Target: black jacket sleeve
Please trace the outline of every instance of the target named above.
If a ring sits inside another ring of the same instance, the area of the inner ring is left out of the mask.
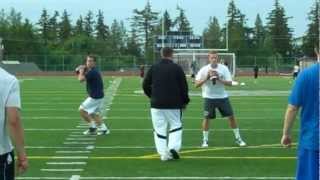
[[[151,97],[152,89],[152,65],[151,67],[147,73],[147,74],[144,79],[143,84],[143,90],[145,94],[146,95],[150,98]]]
[[[179,75],[178,75],[180,84],[181,92],[180,92],[184,107],[190,102],[188,91],[189,91],[188,88],[188,84],[186,78],[186,76],[184,72],[180,66],[179,68],[179,72],[178,70]]]

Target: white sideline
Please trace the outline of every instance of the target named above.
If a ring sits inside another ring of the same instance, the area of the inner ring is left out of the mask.
[[[89,180],[153,180],[157,179],[164,180],[170,180],[174,179],[179,180],[276,180],[287,180],[296,179],[293,177],[237,177],[229,176],[227,177],[81,177],[78,179]],[[63,177],[18,177],[15,179],[28,180],[42,180],[40,179],[49,180],[57,180],[66,179],[71,180],[71,178]]]
[[[88,163],[84,162],[48,162],[45,164],[50,165],[85,165]]]
[[[95,149],[153,149],[156,147],[152,146],[96,146]],[[83,146],[73,147],[63,147],[56,146],[58,147],[46,146],[27,146],[24,148],[29,149],[87,149],[87,148]],[[279,143],[279,146],[275,147],[253,147],[247,146],[246,149],[283,149],[283,148]],[[204,149],[199,146],[183,146],[183,149]],[[220,146],[214,146],[214,148],[230,148],[231,146],[230,147]],[[293,147],[291,148],[295,148],[297,147]]]
[[[87,137],[83,135],[80,135],[83,133],[80,131],[78,132],[74,130],[79,130],[77,129],[62,129],[64,128],[59,129],[55,128],[56,129],[45,128],[39,129],[41,128],[26,128],[25,131],[73,131],[69,136],[80,137]],[[142,129],[144,128],[138,129],[133,128],[129,128],[127,129],[112,129],[113,133],[115,131],[126,131],[124,132],[131,131],[153,131],[153,129]],[[266,131],[279,132],[283,130],[281,129],[240,129],[240,131]],[[201,129],[183,129],[183,131],[201,131]],[[231,129],[214,129],[214,131],[231,131]],[[293,131],[299,131],[298,129],[294,129]]]

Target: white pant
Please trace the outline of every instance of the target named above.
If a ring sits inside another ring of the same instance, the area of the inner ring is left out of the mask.
[[[104,98],[98,99],[94,99],[90,97],[89,97],[80,105],[79,110],[83,110],[87,112],[89,115],[94,114],[101,114],[103,110],[103,108]]]
[[[182,116],[182,111],[179,109],[161,109],[151,108],[151,112],[152,120],[154,131],[154,138],[157,151],[160,155],[164,155],[166,154],[168,150],[173,149],[177,151],[177,152],[181,149],[182,139],[182,124],[181,120]],[[167,138],[168,130],[169,128],[169,138]]]

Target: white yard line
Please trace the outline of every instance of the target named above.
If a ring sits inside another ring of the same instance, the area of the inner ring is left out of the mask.
[[[61,154],[80,154],[87,153],[91,153],[91,151],[56,151],[56,153]]]
[[[152,177],[148,176],[150,177],[81,177],[78,179],[83,180],[291,180],[296,179],[293,177],[268,176],[252,177],[237,177],[233,176],[221,177],[187,177]],[[40,179],[47,180],[55,180],[66,179],[71,180],[70,178],[60,177],[19,177],[15,179],[28,180],[42,180]],[[76,176],[78,175],[73,175]]]
[[[65,142],[62,144],[69,145],[89,145],[90,144],[91,145],[95,143],[96,142],[78,142],[74,141],[76,142]]]
[[[48,162],[45,164],[50,165],[85,165],[88,163],[84,162]]]
[[[66,138],[67,141],[78,141],[76,140],[81,141],[92,141],[97,139],[95,138]]]
[[[80,172],[84,170],[82,169],[41,169],[41,171],[48,172]]]

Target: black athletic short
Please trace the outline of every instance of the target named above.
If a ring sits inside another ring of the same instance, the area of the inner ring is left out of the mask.
[[[0,180],[14,180],[14,153],[12,152],[8,153],[5,154],[1,155],[0,156]]]
[[[228,117],[233,116],[233,110],[229,100],[229,98],[217,99],[211,99],[205,98],[204,101],[204,118],[209,119],[215,119],[216,117],[216,108],[218,109],[222,117]]]

